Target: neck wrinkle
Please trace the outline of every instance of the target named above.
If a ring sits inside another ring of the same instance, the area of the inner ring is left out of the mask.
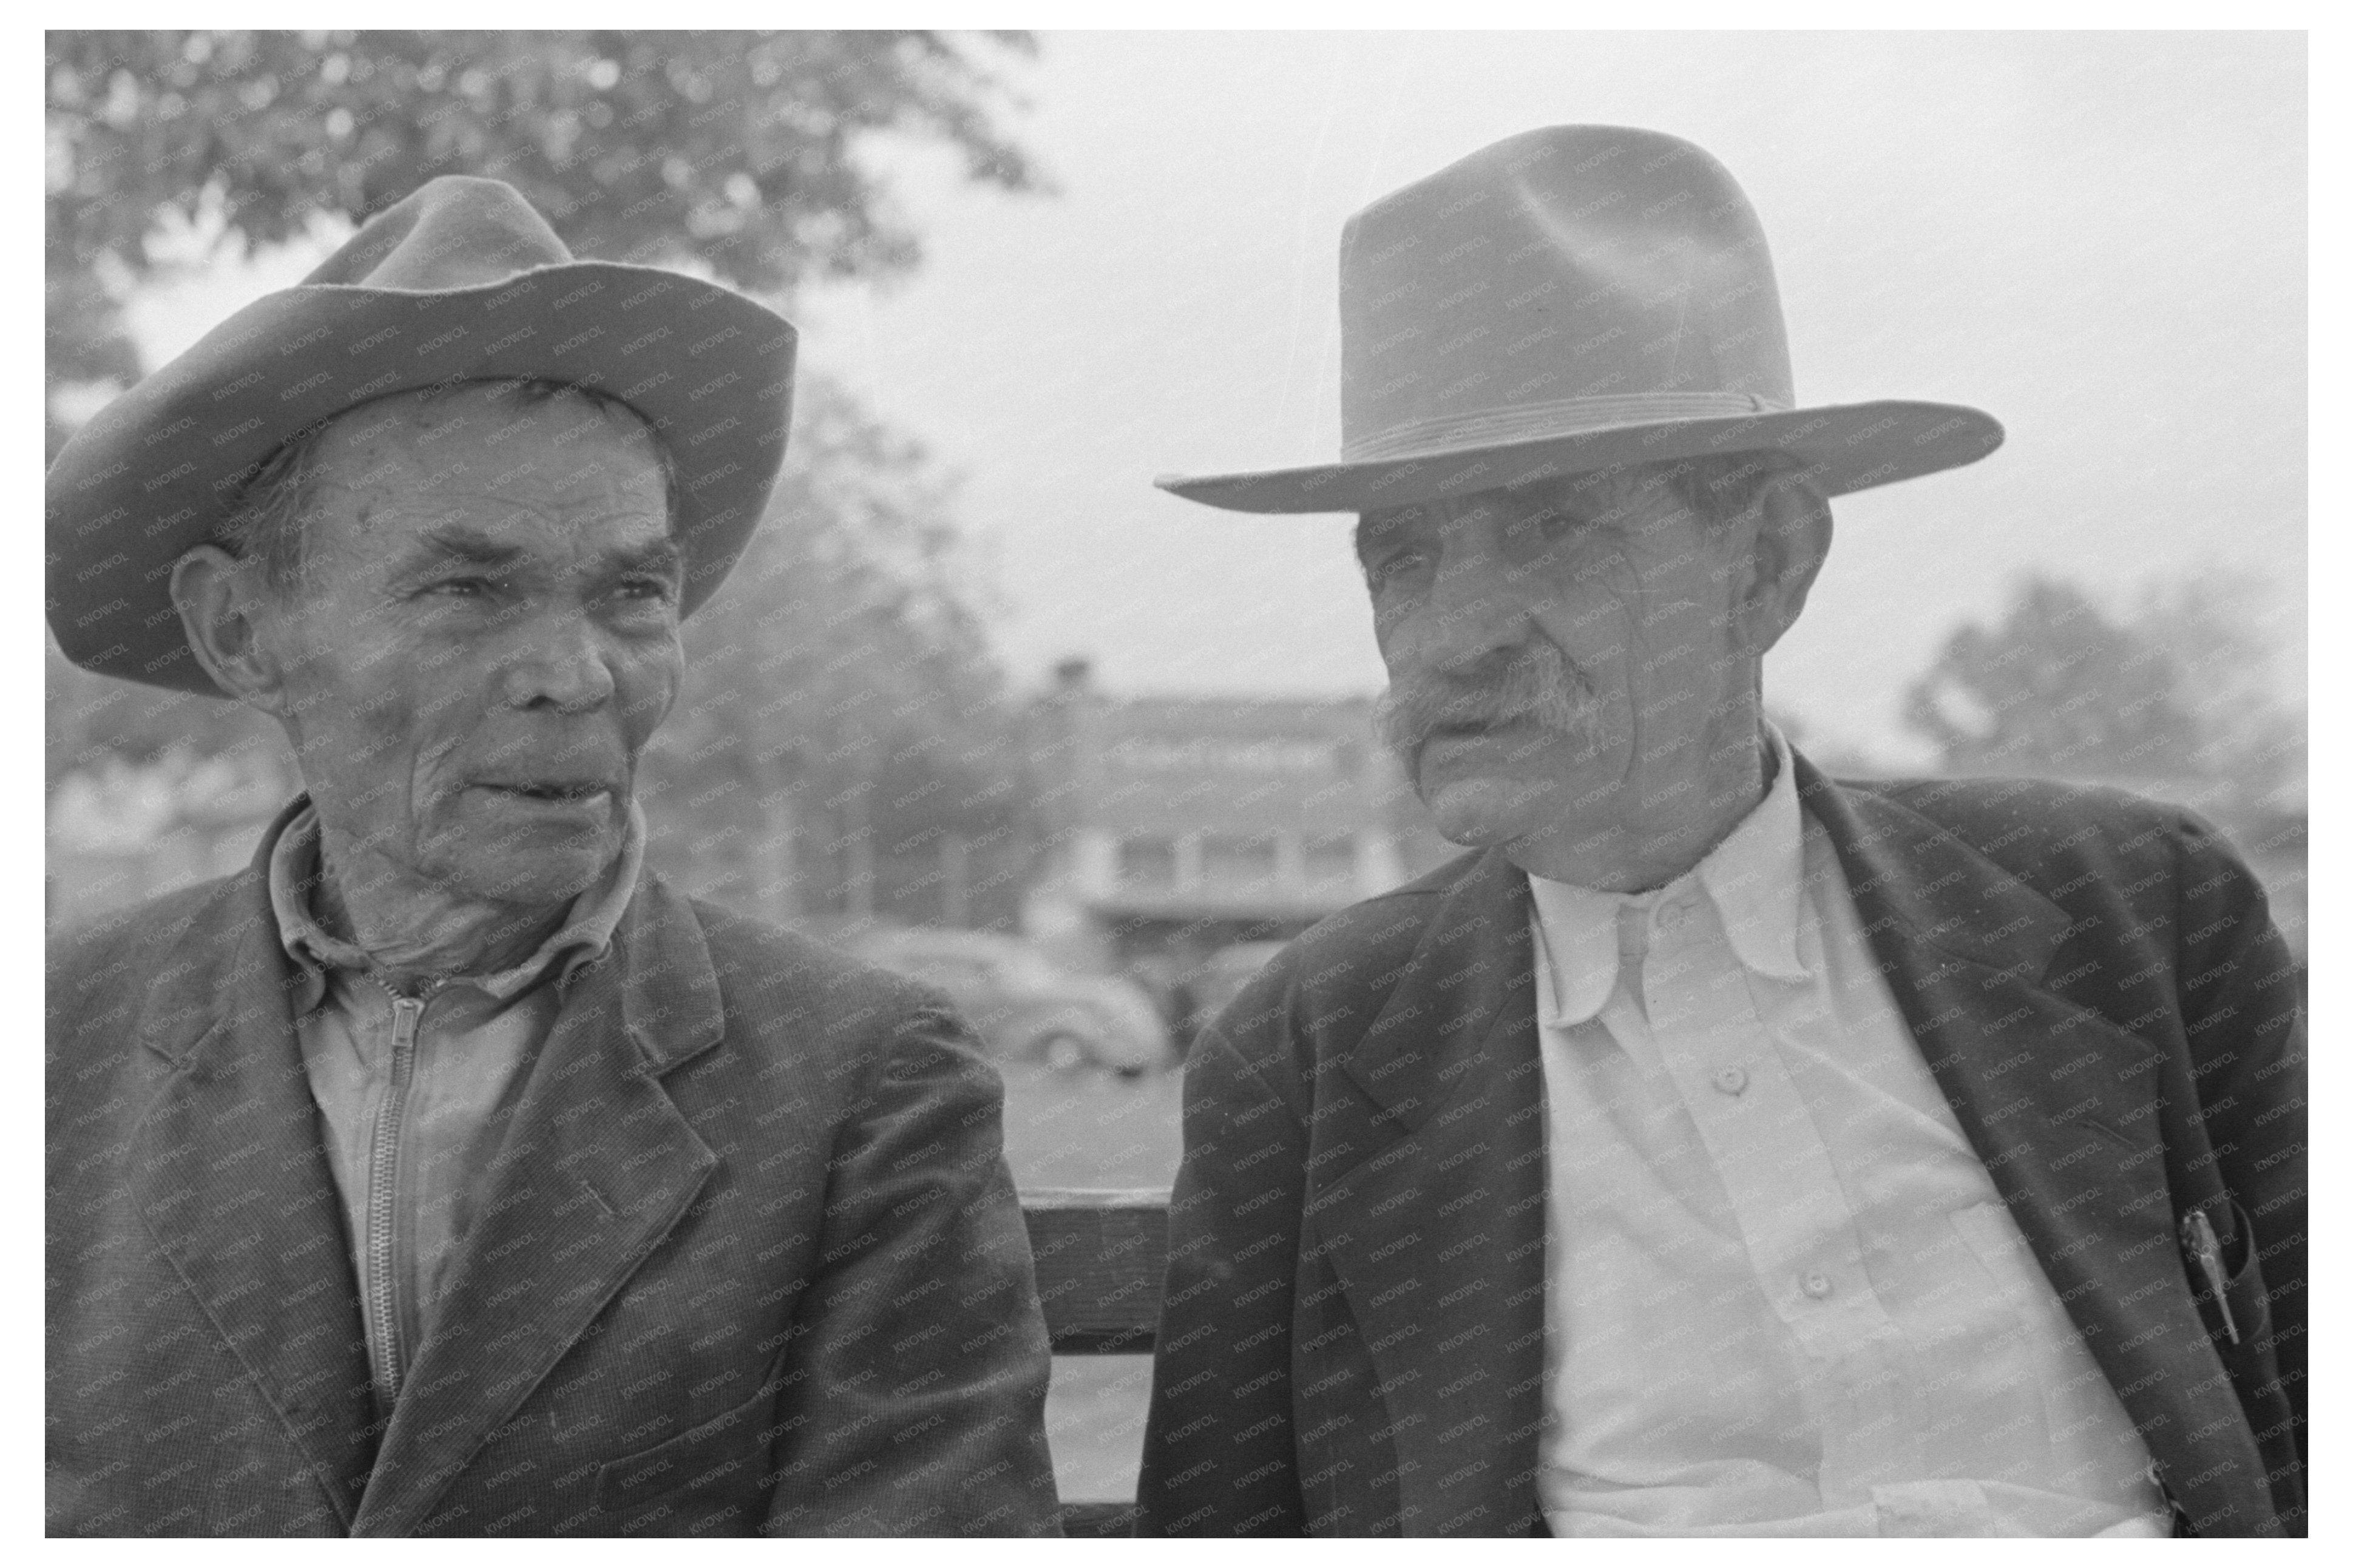
[[[1738,828],[1767,795],[1777,775],[1778,762],[1771,740],[1761,720],[1750,731],[1746,783],[1729,794],[1706,795],[1711,806],[1703,831],[1680,844],[1668,844],[1663,836],[1638,843],[1631,852],[1590,879],[1575,874],[1579,862],[1587,860],[1572,840],[1562,861],[1556,861],[1544,844],[1504,847],[1504,854],[1528,875],[1605,892],[1636,896],[1656,891],[1694,869]]]
[[[311,904],[313,917],[327,933],[361,950],[377,968],[403,979],[439,979],[460,975],[495,973],[522,961],[558,930],[575,903],[576,894],[542,909],[528,910],[455,900],[435,889],[395,891],[376,907],[406,905],[380,926],[371,921],[364,928],[346,899],[332,836],[322,822],[320,837],[320,876]]]

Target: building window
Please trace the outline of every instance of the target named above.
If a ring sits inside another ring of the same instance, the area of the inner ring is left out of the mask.
[[[1123,839],[1118,849],[1118,874],[1122,881],[1166,888],[1174,886],[1176,879],[1176,848],[1173,840],[1164,837],[1140,837]]]
[[[1308,883],[1316,884],[1354,881],[1356,871],[1356,842],[1353,835],[1312,836],[1303,840],[1302,873]]]
[[[1277,844],[1271,837],[1246,837],[1205,836],[1201,843],[1201,876],[1208,883],[1226,885],[1271,882],[1277,875]]]

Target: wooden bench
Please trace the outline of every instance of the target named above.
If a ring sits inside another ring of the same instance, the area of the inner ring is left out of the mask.
[[[1148,1354],[1154,1349],[1167,1245],[1167,1190],[1032,1189],[1020,1194],[1052,1351],[1058,1355]],[[1113,1537],[1132,1534],[1136,1506],[1130,1499],[1067,1500],[1061,1512],[1065,1533],[1073,1537]]]

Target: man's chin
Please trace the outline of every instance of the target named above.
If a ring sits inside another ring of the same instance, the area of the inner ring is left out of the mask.
[[[1480,774],[1451,777],[1425,784],[1420,795],[1441,837],[1463,847],[1482,848],[1507,844],[1528,837],[1547,827],[1558,788],[1549,784]]]
[[[568,824],[499,825],[496,828],[462,834],[438,858],[445,884],[475,900],[509,906],[541,908],[566,903],[602,880],[621,853],[624,834],[618,825]]]
[[[452,889],[480,902],[542,911],[565,905],[598,883],[612,864],[612,858],[566,855],[543,857],[488,857],[450,879]]]

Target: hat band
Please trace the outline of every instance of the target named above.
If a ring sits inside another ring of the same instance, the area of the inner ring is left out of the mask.
[[[1363,437],[1343,441],[1342,461],[1353,463],[1431,456],[1636,425],[1788,411],[1754,395],[1722,393],[1643,394],[1565,399],[1413,421]]]

